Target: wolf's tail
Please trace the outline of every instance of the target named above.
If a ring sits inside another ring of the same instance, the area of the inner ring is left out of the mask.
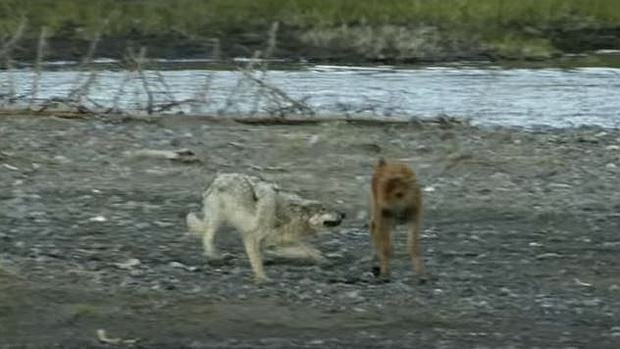
[[[195,213],[191,212],[186,216],[186,222],[188,229],[191,234],[196,236],[200,236],[204,230],[205,225],[205,221],[200,219]]]

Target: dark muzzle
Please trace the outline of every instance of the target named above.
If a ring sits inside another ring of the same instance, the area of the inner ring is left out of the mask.
[[[330,227],[334,227],[340,225],[342,221],[346,216],[346,214],[344,213],[339,213],[338,216],[338,218],[334,220],[330,220],[323,222],[324,226]]]

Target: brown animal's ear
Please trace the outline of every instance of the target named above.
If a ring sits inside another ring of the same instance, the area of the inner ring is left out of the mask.
[[[382,157],[378,159],[377,166],[380,167],[386,165],[386,160]]]

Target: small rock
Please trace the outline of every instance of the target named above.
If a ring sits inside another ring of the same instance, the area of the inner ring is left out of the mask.
[[[185,269],[187,266],[182,263],[175,261],[173,261],[169,263],[169,266],[174,268]]]
[[[141,222],[143,223],[139,223],[135,224],[135,226],[136,228],[141,230],[148,229],[150,226],[150,224],[146,222]]]
[[[613,163],[609,163],[604,166],[608,169],[616,169],[617,167],[618,166]]]
[[[591,298],[593,299],[588,299],[583,301],[582,304],[586,306],[597,306],[601,304],[602,302],[602,300],[598,298]]]
[[[505,296],[516,297],[517,295],[508,288],[506,287],[501,287],[499,291],[500,291],[500,294]]]
[[[8,169],[11,170],[15,171],[19,171],[19,168],[16,167],[5,163],[4,162],[3,166]]]
[[[610,145],[605,148],[607,150],[613,151],[620,150],[620,146],[616,145]]]
[[[350,291],[345,293],[345,296],[348,298],[352,298],[356,299],[361,298],[359,290],[353,290],[355,291]]]
[[[154,221],[153,224],[159,227],[165,228],[167,227],[171,227],[176,225],[175,223],[167,222],[158,221]]]
[[[379,145],[372,143],[367,143],[365,144],[361,144],[360,147],[363,150],[372,153],[379,153],[383,150],[382,149]]]
[[[584,282],[576,278],[574,278],[574,281],[576,285],[586,287],[592,287],[592,284],[590,283]]]
[[[556,258],[560,258],[563,256],[557,253],[543,253],[545,254],[541,254],[537,256],[536,255],[536,259],[547,259]]]
[[[583,143],[588,143],[597,144],[599,141],[600,140],[594,137],[590,136],[585,135],[587,136],[582,136],[577,138],[577,141]]]
[[[357,220],[364,220],[368,218],[368,212],[365,210],[361,210],[357,212],[356,217]]]
[[[608,290],[611,291],[618,291],[620,290],[620,286],[616,284],[612,284],[614,285],[609,286]]]
[[[66,164],[72,162],[68,158],[62,155],[57,155],[52,158],[57,162],[62,164]]]
[[[145,273],[144,271],[137,269],[131,269],[128,274],[134,277],[139,277],[144,275]]]
[[[425,145],[419,145],[414,149],[416,149],[416,153],[426,153],[432,151],[430,150],[432,149]]]
[[[428,186],[424,187],[423,191],[426,192],[431,193],[429,192],[434,192],[436,191],[435,187],[431,186]]]
[[[118,263],[114,263],[114,267],[115,266],[120,269],[128,270],[133,268],[141,264],[141,262],[139,259],[135,258],[131,258],[125,262]]]
[[[182,263],[175,261],[173,261],[168,264],[171,266],[171,267],[185,270],[193,272],[198,270],[199,268],[195,266],[189,266]]]
[[[311,146],[312,145],[316,144],[319,140],[320,137],[318,135],[314,135],[312,136],[311,136],[308,142]]]
[[[199,162],[199,160],[194,152],[190,150],[185,148],[174,150],[167,150],[145,149],[126,151],[123,154],[127,157],[139,159],[145,159],[149,158],[154,159],[164,159],[174,161],[182,162],[186,163]]]
[[[88,220],[91,222],[106,222],[107,220],[108,219],[104,216],[99,215],[99,216],[92,217]]]

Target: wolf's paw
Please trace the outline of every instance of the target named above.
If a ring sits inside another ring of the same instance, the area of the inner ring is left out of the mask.
[[[207,264],[215,266],[219,266],[229,264],[229,262],[235,257],[231,254],[227,253],[219,254],[221,253],[213,253],[209,254],[204,255],[207,261]]]
[[[254,279],[254,284],[258,286],[261,286],[269,284],[273,282],[272,279],[271,279],[266,276],[255,276]]]

